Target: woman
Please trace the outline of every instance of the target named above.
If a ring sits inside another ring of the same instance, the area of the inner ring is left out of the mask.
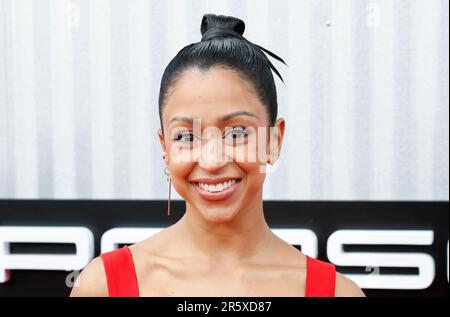
[[[244,22],[238,18],[206,14],[201,23],[202,41],[184,47],[168,65],[162,77],[159,101],[160,128],[158,132],[167,173],[173,186],[186,202],[186,212],[178,222],[144,241],[103,254],[92,261],[79,276],[70,296],[365,296],[357,285],[336,271],[334,265],[310,258],[272,233],[264,218],[262,195],[266,164],[274,164],[279,156],[285,129],[285,120],[277,117],[277,98],[272,69],[280,76],[263,51],[282,61],[278,56],[247,40],[242,36],[245,28]]]

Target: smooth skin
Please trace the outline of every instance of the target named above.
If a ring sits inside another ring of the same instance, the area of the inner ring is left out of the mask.
[[[130,246],[136,269],[140,296],[305,296],[306,257],[302,252],[279,238],[271,231],[264,218],[262,193],[265,175],[260,168],[275,163],[280,154],[285,128],[285,121],[282,117],[277,120],[271,146],[268,137],[266,151],[254,163],[247,159],[237,161],[235,155],[259,150],[258,145],[253,144],[242,134],[235,134],[233,141],[232,127],[253,127],[258,134],[257,127],[269,127],[268,115],[250,83],[243,79],[234,71],[221,67],[215,67],[207,71],[201,71],[193,68],[185,71],[170,89],[163,113],[163,131],[159,128],[158,135],[162,149],[166,154],[164,160],[170,172],[173,186],[186,202],[186,212],[178,222],[143,241]],[[69,296],[108,296],[107,282],[101,256],[93,259],[80,274]],[[238,188],[228,199],[215,201],[206,200],[199,195],[192,181],[199,178],[216,178],[220,177],[241,178]],[[337,272],[335,292],[336,296],[366,296],[355,283]],[[192,123],[185,119],[172,120],[176,117],[201,119],[202,136],[188,137],[193,130]],[[215,147],[222,144],[235,150],[230,155],[228,151],[219,158],[213,155]],[[207,127],[216,127],[222,131],[222,137],[204,132]],[[246,115],[229,115],[245,111]],[[198,145],[207,150],[197,151]],[[220,119],[229,114],[227,120]],[[190,154],[193,159],[187,160]]]

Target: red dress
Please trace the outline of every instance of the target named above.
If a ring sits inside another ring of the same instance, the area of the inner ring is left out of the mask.
[[[105,269],[109,293],[109,297],[138,297],[139,293],[138,284],[132,255],[128,247],[124,247],[108,252],[101,254]],[[335,285],[335,280],[336,270],[334,265],[329,263],[318,260],[307,256],[307,265],[306,284],[305,297],[334,297]]]

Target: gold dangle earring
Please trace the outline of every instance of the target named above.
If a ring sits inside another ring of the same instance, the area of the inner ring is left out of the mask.
[[[168,187],[169,185],[168,192],[168,201],[167,210],[167,214],[170,218],[170,214],[171,194],[171,181],[170,172],[167,167],[166,165],[164,169],[164,173],[166,176],[166,181],[168,181]],[[163,159],[165,159],[166,154],[164,151],[163,155]]]

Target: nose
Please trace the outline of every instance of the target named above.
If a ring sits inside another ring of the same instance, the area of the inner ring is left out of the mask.
[[[212,173],[220,169],[225,166],[228,161],[222,141],[222,137],[220,133],[213,132],[211,133],[204,133],[203,135],[204,139],[202,143],[201,151],[199,159],[199,166],[203,169],[207,171]]]

